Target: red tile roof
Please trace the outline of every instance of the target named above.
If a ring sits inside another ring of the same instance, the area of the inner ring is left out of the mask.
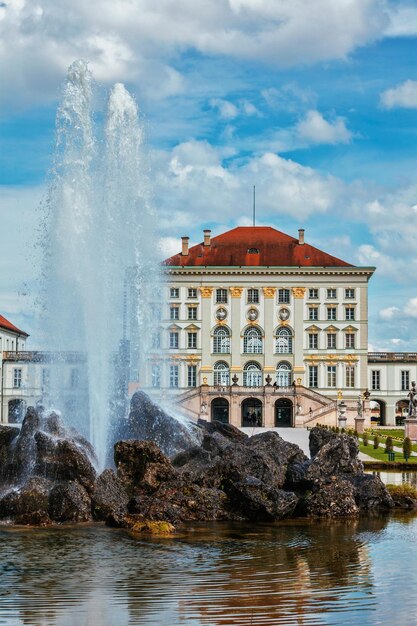
[[[0,315],[0,329],[4,329],[15,333],[24,336],[29,337],[28,333],[27,333],[23,331],[18,328],[4,317],[4,316]]]
[[[204,246],[202,242],[190,248],[188,255],[184,256],[179,253],[165,260],[163,265],[172,266],[240,266],[309,267],[353,267],[352,265],[320,250],[308,244],[299,244],[298,240],[271,227],[237,227],[211,239],[211,246]]]

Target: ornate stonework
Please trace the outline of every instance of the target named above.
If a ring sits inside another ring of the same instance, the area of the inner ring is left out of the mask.
[[[264,287],[263,289],[264,297],[267,298],[274,298],[276,292],[276,288],[270,287]]]
[[[305,298],[304,297],[306,291],[306,288],[304,287],[293,287],[292,290],[294,298],[299,299]]]
[[[213,290],[213,288],[211,287],[202,287],[200,288],[201,296],[204,298],[210,298],[212,294]]]
[[[230,287],[231,296],[234,298],[240,298],[242,294],[243,290],[243,288],[239,287]]]

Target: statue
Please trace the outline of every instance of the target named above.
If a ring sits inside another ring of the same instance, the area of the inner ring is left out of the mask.
[[[362,398],[360,394],[359,395],[357,403],[357,414],[359,418],[362,418],[363,414],[363,407]]]
[[[416,382],[412,382],[410,391],[408,394],[409,402],[408,413],[408,417],[417,417],[417,397]]]

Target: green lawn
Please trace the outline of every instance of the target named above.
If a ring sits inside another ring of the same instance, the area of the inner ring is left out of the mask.
[[[374,450],[373,443],[368,444],[368,446],[364,446],[360,438],[359,440],[359,447],[360,451],[369,456],[379,461],[388,462],[388,454],[384,452],[384,448],[380,447]],[[395,452],[395,462],[400,462],[404,463],[406,462],[402,452]],[[417,457],[411,457],[408,459],[408,463],[413,464],[417,464]]]
[[[402,449],[403,442],[404,438],[404,428],[398,428],[396,429],[367,429],[368,438],[371,445],[373,444],[373,439],[375,435],[378,435],[381,443],[385,445],[386,439],[389,435],[393,440],[393,445]],[[417,444],[412,444],[412,451],[417,453]]]

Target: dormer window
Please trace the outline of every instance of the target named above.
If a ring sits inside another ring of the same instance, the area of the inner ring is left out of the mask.
[[[255,248],[249,248],[248,250],[248,254],[259,254],[259,249]]]

